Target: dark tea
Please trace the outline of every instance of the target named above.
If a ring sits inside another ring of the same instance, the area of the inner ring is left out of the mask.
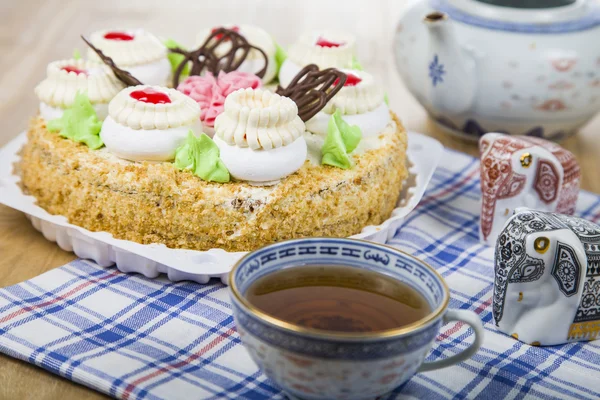
[[[431,312],[428,302],[422,295],[406,284],[383,274],[356,268],[340,266],[300,266],[275,272],[259,279],[249,287],[246,296],[250,303],[264,312],[281,320],[304,327],[327,331],[344,332],[374,332],[403,327],[421,319]]]

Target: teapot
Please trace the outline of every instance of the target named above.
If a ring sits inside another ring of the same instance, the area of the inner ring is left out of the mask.
[[[560,140],[572,134],[600,109],[600,8],[596,2],[585,0],[416,0],[411,2],[398,22],[394,36],[394,50],[397,69],[409,89],[438,125],[445,131],[476,140],[487,132],[535,136],[553,140]]]

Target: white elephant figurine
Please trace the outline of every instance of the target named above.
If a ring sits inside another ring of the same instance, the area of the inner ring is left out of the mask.
[[[600,327],[600,226],[586,220],[565,215],[519,208],[507,222],[498,238],[495,256],[495,274],[493,304],[493,316],[499,330],[523,342],[533,345],[555,345],[569,342],[599,339]]]
[[[526,136],[510,136],[498,133],[487,133],[479,140],[482,201],[480,231],[480,239],[491,246],[495,244],[499,233],[507,219],[512,215],[517,207],[523,207],[565,214],[573,214],[580,187],[580,168],[573,154],[554,143],[538,138]]]

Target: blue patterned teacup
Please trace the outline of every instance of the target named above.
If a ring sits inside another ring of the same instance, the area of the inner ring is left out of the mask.
[[[310,238],[286,241],[265,247],[246,255],[231,271],[229,279],[234,316],[241,339],[253,359],[267,376],[283,389],[291,397],[306,399],[369,399],[387,393],[405,382],[416,373],[446,367],[471,357],[479,348],[483,334],[481,322],[474,312],[462,310],[448,310],[449,291],[443,279],[434,269],[418,259],[391,247],[359,240],[327,238]],[[340,265],[383,273],[409,285],[425,298],[433,311],[424,318],[409,325],[386,331],[365,333],[346,333],[326,332],[295,325],[265,314],[249,303],[246,296],[249,286],[258,279],[279,270],[305,265]],[[432,362],[423,362],[442,325],[449,321],[463,321],[472,327],[475,333],[474,343],[461,352],[448,358]]]

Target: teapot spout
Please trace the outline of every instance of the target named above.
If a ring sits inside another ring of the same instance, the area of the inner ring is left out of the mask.
[[[474,58],[457,41],[453,23],[445,13],[439,12],[433,12],[426,15],[423,21],[428,28],[430,39],[428,59],[429,91],[429,98],[434,110],[447,114],[459,114],[465,112],[471,108],[475,95],[476,82]]]

